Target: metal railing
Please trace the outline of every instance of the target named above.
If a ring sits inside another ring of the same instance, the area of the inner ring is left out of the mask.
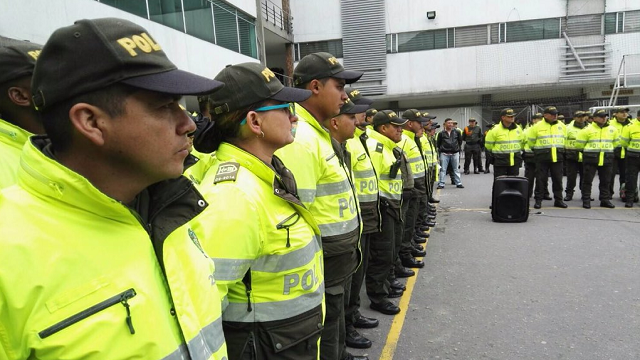
[[[610,107],[616,105],[620,89],[627,89],[640,88],[640,54],[625,54],[622,59],[610,99],[608,106]]]
[[[282,9],[270,0],[261,0],[261,9],[264,21],[271,23],[282,30],[288,34],[292,34],[293,30],[293,26],[292,22],[293,18],[290,14]]]

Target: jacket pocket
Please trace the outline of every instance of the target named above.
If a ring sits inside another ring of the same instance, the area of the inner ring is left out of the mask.
[[[308,341],[313,342],[313,348],[317,342],[323,327],[321,309],[315,309],[305,314],[301,314],[299,317],[290,319],[284,324],[280,324],[276,326],[270,326],[265,328],[268,335],[273,352],[280,353],[290,349],[304,341]],[[306,345],[302,351],[308,351]]]
[[[104,310],[115,305],[120,304],[126,309],[126,323],[131,334],[135,334],[135,330],[133,326],[128,300],[136,296],[136,293],[134,289],[129,289],[92,306],[41,331],[38,334],[41,339],[44,339],[67,328]]]

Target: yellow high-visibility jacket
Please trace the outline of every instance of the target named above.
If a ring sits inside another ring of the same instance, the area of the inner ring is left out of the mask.
[[[301,104],[296,104],[296,112],[299,119],[294,142],[278,150],[276,154],[293,174],[296,180],[300,199],[313,215],[321,232],[324,259],[325,279],[327,288],[340,284],[357,269],[361,260],[360,245],[361,221],[357,198],[353,187],[351,170],[342,153],[340,146],[310,113]]]
[[[297,198],[295,179],[275,155],[270,166],[251,154],[224,141],[217,150],[211,165],[206,171],[199,189],[208,202],[215,205],[206,209],[194,222],[194,230],[199,234],[204,249],[213,259],[217,266],[216,281],[220,294],[223,298],[223,324],[230,358],[241,358],[246,344],[253,335],[257,358],[269,358],[278,355],[300,359],[317,359],[319,352],[319,342],[323,319],[324,282],[320,231],[313,216]]]
[[[612,163],[614,158],[614,148],[618,146],[619,142],[619,134],[616,128],[607,123],[600,127],[597,123],[593,122],[579,132],[576,142],[576,146],[583,151],[583,162],[586,164],[596,164],[602,166]]]
[[[24,145],[31,133],[5,121],[0,118],[0,189],[10,186],[16,183],[17,179],[17,170],[19,166],[21,152]]]
[[[565,147],[566,131],[566,125],[560,121],[557,120],[550,123],[543,119],[530,128],[528,135],[528,144],[533,151],[536,159],[536,161],[549,162],[555,162],[562,161]]]
[[[636,121],[628,126],[624,126],[621,138],[621,145],[627,150],[626,155],[630,157],[640,157],[640,121]]]
[[[347,140],[346,147],[351,155],[351,166],[354,178],[354,182],[362,218],[363,227],[362,234],[380,232],[381,216],[379,206],[379,194],[377,174],[376,173],[367,150],[364,145],[371,131],[368,127],[366,131],[356,128],[354,138]]]
[[[509,128],[505,127],[501,121],[487,133],[485,140],[485,149],[490,152],[493,159],[494,166],[513,166],[520,167],[522,164],[522,151],[526,142],[525,133],[515,122]]]
[[[214,263],[201,248],[199,238],[188,223],[208,205],[190,181],[183,177],[158,183],[142,192],[138,198],[139,212],[105,195],[82,176],[67,168],[43,153],[49,140],[36,135],[25,145],[18,174],[18,185],[3,189],[0,198],[0,359],[164,359],[227,359],[226,346],[223,335],[219,293],[214,280]]]

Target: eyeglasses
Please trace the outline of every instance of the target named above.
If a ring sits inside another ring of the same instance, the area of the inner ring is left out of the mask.
[[[255,112],[264,112],[273,110],[289,108],[290,117],[291,116],[296,116],[295,107],[296,106],[292,103],[286,103],[282,104],[262,107],[252,110]],[[245,125],[246,123],[246,116],[240,123],[240,125]]]

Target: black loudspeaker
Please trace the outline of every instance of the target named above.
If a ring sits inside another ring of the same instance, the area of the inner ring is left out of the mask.
[[[496,222],[524,222],[528,221],[529,211],[528,180],[524,177],[508,176],[500,176],[495,179],[493,184],[492,199],[492,219]]]

